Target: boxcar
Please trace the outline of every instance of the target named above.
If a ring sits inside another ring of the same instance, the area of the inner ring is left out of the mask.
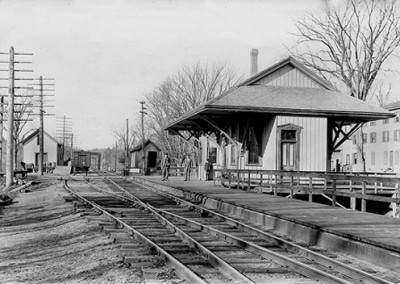
[[[74,172],[83,172],[81,171],[87,172],[91,166],[91,152],[85,151],[76,151],[78,152],[74,152],[73,163],[73,168]]]
[[[91,152],[91,169],[92,171],[96,171],[100,170],[101,158],[101,153],[93,152]]]

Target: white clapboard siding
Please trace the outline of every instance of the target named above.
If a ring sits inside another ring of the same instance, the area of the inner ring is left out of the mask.
[[[289,65],[285,65],[273,73],[261,79],[257,82],[255,84],[274,86],[296,87],[311,88],[321,88],[323,87],[310,78],[297,69],[296,69]]]
[[[302,127],[300,137],[299,170],[302,171],[326,171],[327,151],[327,118],[311,117],[280,116],[277,116],[275,126],[275,131],[272,131],[276,134],[276,128],[277,126],[291,123]]]

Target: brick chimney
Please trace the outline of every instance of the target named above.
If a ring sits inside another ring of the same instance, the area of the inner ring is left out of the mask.
[[[258,73],[258,49],[256,49],[252,48],[250,54],[250,76],[252,76]]]

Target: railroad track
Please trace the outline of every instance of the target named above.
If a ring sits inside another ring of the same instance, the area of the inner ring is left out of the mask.
[[[127,226],[132,225],[129,229],[135,229],[161,249],[157,249],[159,254],[167,253],[166,259],[173,258],[175,262],[168,260],[173,265],[182,264],[175,268],[182,278],[198,283],[265,283],[269,276],[271,281],[281,278],[292,278],[303,283],[318,283],[314,281],[325,283],[396,283],[372,274],[363,271],[318,252],[313,251],[297,244],[260,230],[247,224],[202,207],[164,192],[156,191],[147,187],[120,179],[106,179],[112,186],[113,191],[103,189],[92,184],[92,188],[118,199],[127,206],[135,204],[137,212],[125,219]],[[115,212],[115,208],[107,206],[107,202],[96,202],[96,206],[103,205],[102,209],[108,214]],[[136,222],[145,217],[145,224]]]

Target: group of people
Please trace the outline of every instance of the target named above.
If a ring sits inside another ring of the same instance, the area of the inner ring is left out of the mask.
[[[161,161],[162,179],[163,181],[168,180],[170,167],[171,167],[171,160],[167,152],[166,154],[165,152],[164,156]],[[184,181],[190,181],[191,171],[194,168],[194,164],[190,154],[187,154],[184,163],[184,169],[185,177]],[[204,165],[204,169],[206,173],[206,180],[208,180],[210,176],[210,174],[213,168],[213,165],[207,160]]]
[[[38,166],[36,166],[32,163],[26,163],[22,161],[20,161],[21,169],[28,172],[36,172],[39,170]],[[52,173],[56,166],[56,163],[46,162],[45,162],[43,166],[43,170],[47,173]]]

